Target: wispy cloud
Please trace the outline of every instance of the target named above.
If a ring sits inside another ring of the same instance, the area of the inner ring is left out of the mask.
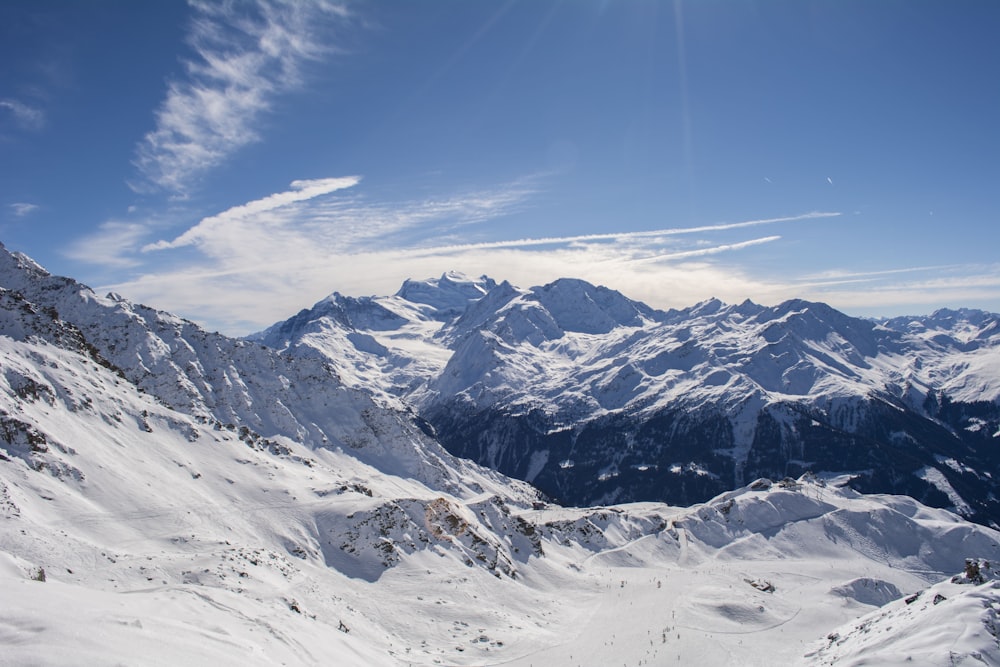
[[[585,243],[608,241],[626,242],[632,240],[645,240],[663,237],[731,230],[777,223],[803,221],[841,216],[839,212],[811,212],[800,215],[700,226],[661,229],[646,231],[630,231],[568,236],[527,238],[430,247],[412,249],[413,254],[445,254],[475,250]]]
[[[609,286],[657,307],[683,307],[712,296],[734,303],[749,298],[766,304],[796,297],[826,301],[837,307],[874,314],[897,313],[907,304],[963,303],[970,295],[1000,297],[1000,271],[997,267],[907,266],[864,272],[827,269],[814,265],[790,271],[783,263],[761,262],[753,248],[780,244],[802,224],[835,223],[840,213],[824,212],[650,230],[627,230],[595,234],[496,239],[505,225],[494,223],[529,208],[542,186],[533,178],[441,196],[395,201],[372,201],[359,176],[294,181],[289,188],[205,218],[173,238],[141,245],[138,231],[125,225],[106,225],[89,250],[96,257],[102,247],[140,248],[143,274],[107,287],[135,299],[174,311],[229,333],[241,334],[260,329],[337,290],[349,294],[392,294],[405,278],[433,276],[452,269],[475,275],[488,274],[526,287],[571,275]],[[748,236],[747,231],[782,224],[782,234]],[[477,243],[453,243],[458,232],[465,238],[488,237]]]
[[[447,198],[371,204],[354,189],[347,188],[295,201],[284,192],[226,211],[169,242],[156,245],[161,251],[142,254],[144,274],[104,287],[232,334],[243,334],[266,327],[336,290],[349,294],[392,294],[405,278],[435,276],[448,269],[506,279],[524,287],[571,275],[609,286],[659,308],[683,307],[712,296],[733,303],[749,298],[768,305],[795,297],[824,301],[854,314],[888,315],[970,303],[1000,302],[1000,266],[919,266],[861,272],[831,270],[809,274],[789,270],[780,262],[754,262],[751,249],[767,244],[780,245],[781,235],[735,240],[733,232],[685,235],[685,228],[671,228],[674,234],[645,237],[645,232],[613,234],[587,241],[568,236],[542,245],[447,244],[413,248],[411,238],[433,241],[435,233],[452,229],[460,220],[450,216],[472,209],[482,219],[500,218],[525,202],[505,191],[457,194]],[[135,245],[126,227],[107,227],[107,239],[119,232],[120,243]],[[337,210],[349,210],[352,216],[338,225]],[[113,244],[94,238],[94,252]],[[491,209],[483,202],[503,202]]]
[[[207,256],[223,262],[236,255],[244,257],[249,254],[274,256],[276,252],[295,248],[295,257],[303,248],[318,247],[329,253],[365,253],[375,246],[382,248],[402,248],[429,237],[441,238],[457,228],[475,224],[507,215],[521,207],[535,190],[530,179],[523,179],[491,188],[460,192],[447,196],[395,202],[371,202],[360,195],[344,196],[343,192],[357,185],[362,178],[352,176],[292,182],[289,190],[276,193],[206,218],[172,240],[162,240],[142,247],[145,252],[195,246]]]
[[[654,261],[688,259],[739,250],[780,240],[782,236],[776,235],[758,238],[736,243],[717,245],[699,249],[667,253],[646,259],[645,261]]]
[[[457,221],[449,217],[459,211],[474,210],[480,217],[500,217],[524,202],[503,190],[408,202],[367,204],[364,197],[348,189],[242,216],[218,215],[225,222],[202,226],[190,245],[146,256],[167,258],[187,247],[196,249],[198,257],[172,263],[110,288],[139,300],[175,311],[230,333],[249,333],[272,323],[336,290],[349,294],[392,294],[406,277],[431,277],[451,268],[472,275],[488,274],[526,287],[571,275],[609,286],[658,307],[683,307],[714,295],[731,303],[748,298],[767,304],[797,297],[826,301],[840,308],[873,314],[899,313],[911,304],[962,304],[973,296],[1000,299],[1000,267],[914,267],[851,275],[831,270],[826,277],[789,275],[782,267],[760,267],[739,259],[755,246],[779,243],[779,235],[711,243],[710,236],[687,231],[722,225],[670,229],[672,234],[625,233],[549,238],[545,244],[446,244],[412,248],[411,238],[450,229]],[[336,210],[352,212],[344,226],[337,225]],[[849,280],[864,280],[862,290],[845,282]],[[490,210],[483,202],[504,202]],[[366,233],[360,220],[372,225]]]
[[[128,268],[139,266],[140,262],[136,259],[137,251],[141,243],[148,235],[148,226],[141,223],[117,221],[108,221],[101,224],[96,231],[73,242],[63,251],[63,255],[76,261],[105,267]]]
[[[139,245],[141,262],[147,273],[111,287],[142,301],[197,317],[199,313],[214,312],[203,321],[224,321],[226,326],[286,310],[287,304],[324,296],[344,283],[358,284],[356,278],[383,274],[397,280],[393,266],[371,267],[367,261],[394,263],[400,250],[418,239],[452,234],[457,228],[500,218],[525,206],[536,187],[532,179],[520,179],[500,186],[453,193],[447,196],[389,202],[372,202],[352,190],[360,181],[359,176],[296,181],[290,188],[207,217],[173,239]],[[104,226],[101,232],[75,247],[74,253],[78,258],[99,257],[99,247],[134,249],[142,228],[115,223]],[[240,304],[236,292],[256,293],[258,305]],[[232,303],[216,304],[211,295],[229,293]]]
[[[956,307],[971,303],[1000,303],[1000,264],[986,265],[971,264],[965,265],[914,267],[892,271],[872,272],[867,279],[859,278],[865,282],[863,289],[853,288],[846,280],[839,283],[796,285],[792,288],[812,294],[811,298],[835,303],[839,307],[871,315],[877,315],[926,312],[928,307]],[[898,280],[898,276],[912,276]]]
[[[231,332],[243,333],[266,325],[336,290],[354,294],[393,293],[404,278],[432,276],[450,268],[475,274],[486,273],[530,285],[565,276],[581,276],[625,290],[631,295],[664,306],[663,290],[668,285],[681,306],[714,285],[713,293],[724,299],[754,285],[754,295],[774,290],[747,275],[734,280],[734,270],[708,263],[711,258],[779,240],[779,235],[711,242],[718,235],[766,225],[835,218],[838,214],[815,212],[799,215],[686,227],[448,244],[460,227],[463,235],[497,234],[501,226],[481,225],[529,208],[540,187],[536,179],[526,178],[492,187],[418,199],[395,201],[370,201],[357,176],[296,181],[290,188],[207,217],[176,237],[141,246],[147,274],[108,287],[148,303],[173,310]],[[108,227],[107,237],[119,231],[121,243],[134,243],[126,228]]]
[[[207,217],[172,241],[161,241],[143,246],[142,251],[171,249],[205,242],[210,244],[218,240],[220,236],[236,241],[241,232],[247,231],[246,226],[259,227],[265,214],[272,212],[353,186],[360,182],[360,177],[347,177],[292,181],[290,190],[279,192],[257,200],[231,208],[215,216]]]
[[[45,122],[45,115],[41,110],[16,99],[4,98],[0,100],[0,111],[4,111],[11,116],[20,128],[28,130],[37,130],[43,127]]]
[[[962,265],[933,265],[873,271],[849,271],[837,269],[822,272],[801,277],[797,283],[801,287],[821,287],[864,282],[871,282],[881,280],[890,277],[895,277],[901,274],[924,273],[923,274],[962,269]]]
[[[13,214],[18,217],[24,217],[39,209],[37,204],[22,202],[18,202],[10,204]]]
[[[217,2],[205,0],[190,0],[194,13],[188,40],[197,57],[185,63],[187,77],[169,83],[166,99],[155,113],[156,126],[137,146],[135,164],[149,183],[175,194],[184,196],[195,179],[227,160],[235,151],[259,139],[258,128],[262,115],[271,110],[278,95],[302,85],[304,65],[333,52],[329,43],[330,25],[349,16],[344,6],[327,0],[258,0],[254,2]]]

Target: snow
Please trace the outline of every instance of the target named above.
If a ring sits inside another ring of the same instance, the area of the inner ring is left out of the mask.
[[[469,303],[480,299],[497,285],[494,281],[485,276],[475,279],[459,272],[449,271],[437,279],[420,280],[406,280],[395,296],[407,302],[429,306],[428,312],[434,316],[442,319],[451,316],[459,315],[464,312]]]
[[[807,664],[849,666],[873,665],[1000,665],[1000,643],[997,636],[1000,629],[1000,583],[994,580],[978,585],[963,583],[941,582],[915,594],[893,602],[832,632],[807,654]]]
[[[390,394],[353,388],[325,355],[289,355],[202,331],[192,323],[114,298],[106,299],[0,250],[0,665],[153,664],[286,665],[483,665],[686,664],[731,665],[901,663],[908,657],[929,666],[976,660],[1000,665],[996,647],[997,583],[950,583],[969,558],[1000,560],[1000,533],[905,497],[860,494],[842,486],[843,478],[758,481],[686,509],[653,503],[577,509],[547,504],[528,486],[447,454]],[[560,369],[589,355],[598,334],[565,331]],[[641,323],[612,329],[623,359],[652,326],[638,307]],[[390,350],[410,321],[396,329],[355,331]],[[607,354],[596,376],[616,377],[619,356]],[[732,326],[760,310],[730,312]],[[367,338],[359,338],[369,350],[358,355],[385,354]],[[701,475],[709,472],[684,460],[677,467]],[[494,352],[510,344],[493,333]],[[721,304],[705,304],[701,310],[724,313]],[[427,330],[441,326],[425,312]]]
[[[50,450],[36,453],[37,469],[13,460],[0,466],[6,514],[0,532],[0,575],[5,595],[0,617],[0,663],[56,665],[87,663],[351,664],[554,665],[599,664],[792,664],[828,629],[857,618],[882,598],[861,595],[869,581],[881,591],[915,592],[959,569],[968,552],[994,558],[1000,550],[1000,534],[907,499],[868,497],[812,479],[776,484],[760,482],[689,509],[650,504],[590,509],[534,508],[487,490],[457,498],[366,466],[345,451],[309,450],[289,440],[287,455],[249,446],[233,432],[201,424],[116,381],[116,375],[68,351],[3,340],[4,365],[51,389],[52,400],[17,401],[5,390],[5,411],[44,426]],[[881,535],[911,534],[933,550],[900,550],[897,536],[880,545],[872,536],[873,524]],[[80,470],[80,479],[57,474],[59,460]],[[92,392],[90,407],[74,400],[85,386]],[[46,582],[33,581],[39,567],[46,571]]]
[[[925,466],[913,474],[932,485],[946,495],[956,511],[960,514],[967,515],[971,514],[971,509],[968,505],[957,492],[951,484],[938,469],[931,466]]]
[[[273,603],[263,603],[248,596],[203,586],[152,587],[117,593],[50,580],[44,583],[5,574],[0,576],[5,602],[0,608],[0,665],[80,665],[121,664],[150,665],[207,664],[240,667],[250,664],[320,664],[395,665],[399,662],[356,636],[334,631],[325,623],[297,623]]]
[[[400,318],[393,327],[365,328],[366,315],[359,311],[346,324],[315,309],[312,316],[271,327],[286,332],[267,344],[304,356],[319,355],[334,365],[346,385],[366,388],[411,404],[418,412],[496,410],[519,414],[535,411],[548,415],[552,427],[581,425],[614,414],[628,414],[639,421],[667,410],[724,414],[732,429],[733,483],[740,484],[762,411],[778,405],[768,413],[789,429],[792,420],[805,413],[819,426],[851,431],[860,427],[864,415],[856,407],[874,396],[905,405],[920,415],[929,396],[947,394],[954,402],[1000,399],[1000,326],[995,315],[971,310],[941,311],[925,318],[899,318],[874,322],[848,317],[823,304],[794,300],[770,308],[747,302],[732,307],[714,299],[681,311],[659,312],[607,289],[569,278],[526,290],[487,279],[447,274],[438,279],[407,281],[395,296],[367,298],[365,309],[390,311]],[[366,334],[353,345],[348,330]]]

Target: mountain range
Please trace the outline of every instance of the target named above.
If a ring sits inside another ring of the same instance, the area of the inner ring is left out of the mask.
[[[428,281],[408,281],[394,297],[358,299],[336,295],[256,336],[241,340],[207,332],[194,323],[49,273],[28,257],[0,248],[0,665],[157,664],[531,665],[634,664],[1000,664],[1000,584],[990,564],[1000,558],[1000,533],[987,525],[992,499],[975,495],[992,479],[986,447],[996,431],[990,373],[993,315],[965,311],[884,323],[855,320],[818,305],[795,302],[774,308],[709,302],[685,311],[656,311],[605,289],[570,280],[531,290],[450,274]],[[809,464],[811,441],[792,453],[807,473],[756,479],[764,414],[793,435],[798,413],[837,433],[823,441],[832,453],[852,433],[863,443],[861,410],[878,401],[901,414],[897,449],[925,434],[908,421],[949,435],[944,444],[910,443],[924,499],[960,510],[980,524],[906,495],[860,493],[852,487],[890,477],[875,466]],[[641,437],[682,407],[692,412],[675,430],[714,411],[719,441],[708,456],[664,438],[661,464]],[[652,501],[630,503],[629,477],[643,472],[680,482],[693,495],[721,492],[684,507]],[[497,462],[527,457],[529,482],[565,474],[548,492],[457,455],[463,435],[450,427],[469,429],[468,453],[491,452]],[[606,505],[571,507],[553,501],[571,493],[607,496]],[[801,356],[794,372],[775,371],[782,353]],[[519,454],[523,433],[535,433],[542,448]],[[617,419],[633,433],[602,442]],[[911,375],[887,383],[909,355]],[[740,391],[757,398],[736,412]],[[711,468],[715,459],[732,461],[731,469]]]
[[[793,300],[769,308],[748,301],[732,306],[712,299],[683,310],[657,310],[605,288],[568,278],[530,289],[449,273],[438,279],[406,282],[395,296],[356,298],[336,294],[250,338],[292,356],[327,359],[347,382],[399,400],[432,425],[439,441],[451,452],[535,485],[549,496],[571,506],[648,500],[691,505],[760,477],[779,478],[810,472],[851,473],[853,487],[866,492],[902,493],[992,526],[1000,522],[997,487],[1000,459],[1000,315],[974,310],[940,310],[929,316],[871,320],[850,317],[822,303]]]

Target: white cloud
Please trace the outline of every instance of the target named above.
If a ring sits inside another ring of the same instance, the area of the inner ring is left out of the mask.
[[[712,253],[660,261],[646,244],[629,242],[568,244],[541,247],[473,248],[441,255],[420,253],[388,244],[359,252],[294,234],[280,234],[269,248],[262,242],[229,249],[230,254],[143,275],[136,279],[108,287],[138,300],[171,310],[229,333],[242,334],[261,329],[317,301],[335,290],[352,295],[393,294],[405,278],[435,276],[452,269],[475,275],[485,274],[526,287],[570,276],[605,285],[659,308],[684,307],[713,296],[734,304],[748,298],[763,304],[774,304],[794,297],[825,301],[838,308],[875,315],[926,311],[930,307],[1000,300],[1000,267],[954,267],[942,273],[919,273],[910,281],[904,272],[871,277],[859,286],[802,282],[777,271],[768,273],[739,261],[739,253],[757,243],[770,243],[773,237],[707,247]]]
[[[0,100],[0,110],[5,110],[10,114],[21,128],[31,130],[38,130],[44,125],[45,119],[44,113],[40,110],[15,99],[6,98]]]
[[[146,262],[163,264],[158,269],[108,288],[237,334],[261,328],[337,290],[351,294],[392,294],[406,277],[428,277],[452,268],[477,275],[485,273],[526,286],[574,275],[608,285],[658,306],[681,306],[714,295],[723,298],[775,293],[779,287],[732,269],[694,260],[743,250],[780,239],[777,235],[722,243],[707,241],[705,237],[765,225],[833,218],[837,213],[818,213],[689,227],[456,244],[447,242],[459,227],[498,219],[529,206],[535,190],[534,179],[523,179],[492,188],[399,202],[370,202],[357,190],[358,176],[294,182],[291,188],[205,218],[177,237],[144,246]]]
[[[14,215],[18,217],[23,217],[29,215],[40,208],[37,204],[21,202],[11,203],[10,206]]]
[[[101,224],[95,232],[75,241],[63,251],[63,255],[76,261],[108,267],[125,268],[137,267],[140,263],[136,258],[139,244],[148,233],[147,225],[138,223],[117,221],[108,221]]]
[[[195,13],[188,39],[198,58],[186,63],[187,78],[169,84],[166,98],[156,113],[156,127],[137,145],[135,165],[150,183],[171,192],[184,195],[196,177],[221,164],[240,148],[258,140],[258,126],[262,115],[270,110],[277,96],[301,85],[303,65],[331,52],[328,29],[334,20],[346,18],[344,6],[324,0],[261,0],[237,3],[189,0]]]
[[[812,212],[801,215],[753,220],[748,221],[682,228],[670,228],[647,231],[629,231],[595,234],[553,237],[544,237],[462,244],[414,249],[414,254],[443,254],[473,250],[506,248],[606,241],[620,241],[655,239],[662,237],[730,230],[776,223],[802,221],[841,216],[836,212]]]
[[[283,257],[308,258],[319,252],[341,254],[362,253],[374,246],[398,248],[434,234],[447,234],[456,228],[496,218],[518,209],[534,191],[529,178],[494,188],[465,192],[446,197],[397,202],[369,202],[360,196],[329,196],[357,185],[361,178],[352,176],[293,182],[290,190],[273,194],[204,219],[173,240],[163,240],[143,246],[144,252],[194,246],[219,267],[239,267],[260,262],[281,263]]]
[[[352,176],[348,177],[293,181],[290,185],[291,189],[283,192],[273,194],[246,204],[233,207],[217,215],[206,218],[172,241],[160,241],[143,247],[143,251],[171,249],[204,242],[211,244],[223,235],[233,241],[240,240],[239,233],[244,231],[247,224],[251,226],[259,225],[264,214],[356,185],[360,181],[360,177]]]
[[[875,272],[865,283],[863,289],[851,288],[839,284],[820,285],[803,288],[797,285],[793,288],[811,293],[813,299],[826,301],[840,308],[873,315],[919,314],[938,307],[961,307],[971,303],[984,304],[994,303],[999,306],[985,306],[1000,309],[1000,265],[954,265],[945,267],[924,267],[900,270],[899,274],[916,272],[918,276],[910,280],[894,280],[887,278],[895,272]]]
[[[773,235],[772,236],[764,237],[741,242],[714,246],[692,250],[667,253],[651,258],[645,261],[655,260],[657,261],[666,260],[689,259],[691,258],[717,254],[751,247],[780,240],[782,236]]]
[[[633,262],[635,252],[607,244],[550,248],[542,250],[502,249],[473,250],[448,257],[416,255],[391,248],[360,253],[329,250],[317,243],[282,243],[266,255],[253,248],[220,264],[206,262],[144,275],[130,281],[105,287],[146,303],[171,310],[230,333],[248,333],[285,318],[336,290],[348,294],[392,294],[407,277],[430,277],[452,268],[472,275],[486,274],[524,286],[546,283],[560,277],[576,276],[617,289],[629,296],[660,307],[685,306],[713,295],[726,300],[742,300],[750,294],[767,298],[777,294],[790,298],[790,290],[754,277],[736,268],[696,262],[678,262],[664,265]]]
[[[829,270],[814,274],[802,276],[797,283],[801,287],[818,287],[876,281],[889,276],[897,276],[901,274],[920,272],[924,273],[963,269],[961,265],[932,265],[928,266],[909,267],[875,271],[850,271],[839,269]]]
[[[432,198],[391,203],[369,202],[348,190],[359,182],[358,176],[293,182],[291,188],[227,210],[203,220],[175,238],[141,246],[147,273],[111,287],[133,298],[228,328],[252,321],[261,326],[272,313],[277,320],[293,304],[320,298],[345,282],[357,286],[359,276],[371,280],[373,272],[397,278],[393,267],[403,265],[401,247],[421,237],[453,233],[454,228],[497,218],[519,209],[534,191],[529,178],[497,187]],[[96,256],[98,247],[132,249],[141,230],[108,225],[102,231],[74,248],[75,257]],[[191,262],[191,252],[176,255],[182,249],[194,250],[197,258]],[[367,263],[373,257],[378,269],[373,271]],[[122,257],[116,252],[107,252],[110,257]]]
[[[451,242],[458,227],[500,219],[530,206],[536,190],[531,179],[448,196],[393,202],[369,202],[357,176],[294,182],[290,188],[203,219],[175,238],[144,246],[144,274],[106,287],[233,334],[246,334],[286,317],[335,291],[354,295],[394,293],[404,279],[435,276],[452,269],[475,275],[487,274],[526,287],[564,277],[578,277],[613,288],[658,308],[684,307],[713,296],[732,303],[749,298],[768,305],[799,296],[873,314],[898,314],[905,304],[961,304],[972,296],[1000,298],[1000,270],[977,267],[904,267],[861,273],[809,265],[810,274],[788,269],[783,263],[754,263],[753,249],[766,244],[780,245],[784,237],[775,234],[749,238],[742,232],[762,226],[834,219],[838,214],[828,212],[676,228],[462,243]],[[139,247],[129,228],[108,226],[92,247]],[[496,223],[462,235],[496,233]]]

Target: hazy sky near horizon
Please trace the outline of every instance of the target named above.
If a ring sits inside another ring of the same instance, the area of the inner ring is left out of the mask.
[[[238,335],[292,315],[333,291],[354,295],[393,293],[405,278],[424,278],[455,270],[528,286],[570,275],[603,284],[657,307],[684,307],[710,297],[771,304],[793,297],[820,300],[856,316],[920,313],[946,306],[1000,309],[1000,3],[990,0],[710,0],[330,1],[6,0],[0,6],[0,241],[53,271]]]

